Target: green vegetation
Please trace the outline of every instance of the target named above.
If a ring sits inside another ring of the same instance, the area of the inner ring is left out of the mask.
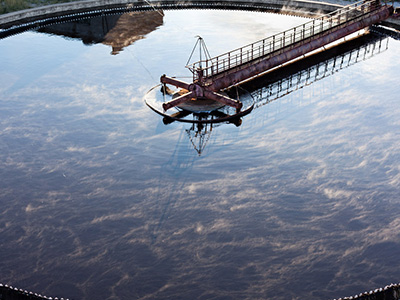
[[[30,8],[47,5],[61,3],[76,1],[78,0],[0,0],[0,14],[8,13],[11,12]]]
[[[30,7],[27,1],[25,0],[1,0],[0,11],[2,14],[14,11],[25,9]]]

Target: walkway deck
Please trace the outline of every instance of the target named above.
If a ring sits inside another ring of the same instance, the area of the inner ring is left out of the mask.
[[[160,79],[161,83],[174,85],[188,91],[187,93],[164,104],[164,111],[192,99],[205,97],[236,108],[240,110],[242,106],[240,102],[221,95],[219,91],[237,84],[322,47],[358,31],[388,18],[394,13],[394,7],[387,5],[381,5],[379,0],[371,0],[369,1],[361,1],[341,8],[331,13],[283,32],[215,57],[199,61],[187,66],[193,74],[193,83],[189,84],[164,75]]]
[[[362,1],[346,6],[326,15],[285,31],[210,59],[199,61],[187,66],[194,73],[193,82],[198,82],[203,86],[212,86],[211,90],[218,90],[247,79],[276,66],[321,47],[334,41],[387,18],[393,13],[393,8],[387,5],[382,6],[375,0],[369,1]]]

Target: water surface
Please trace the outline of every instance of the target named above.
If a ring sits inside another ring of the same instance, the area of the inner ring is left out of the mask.
[[[0,40],[0,258],[1,282],[51,296],[78,299],[328,299],[353,295],[400,280],[400,219],[399,215],[400,165],[399,42],[391,38],[358,52],[361,58],[348,67],[334,68],[320,80],[314,80],[265,105],[260,105],[238,125],[220,124],[202,132],[201,156],[197,128],[177,122],[167,125],[143,103],[143,96],[164,75],[187,77],[191,74],[184,68],[198,34],[204,38],[212,55],[216,55],[302,23],[307,19],[260,13],[216,11],[166,11],[164,17],[148,15],[145,28],[129,33],[136,16],[130,16],[118,27],[119,18],[81,21],[82,29],[77,25],[41,29],[47,32],[28,32]],[[105,42],[111,30],[124,41]]]

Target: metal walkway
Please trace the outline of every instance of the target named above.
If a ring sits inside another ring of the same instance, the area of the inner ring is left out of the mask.
[[[239,101],[222,96],[217,92],[230,86],[235,85],[308,53],[374,24],[386,19],[392,15],[394,10],[392,6],[382,4],[377,0],[362,1],[346,6],[328,14],[288,30],[215,57],[199,61],[187,66],[193,74],[193,83],[189,84],[164,75],[160,78],[162,83],[169,84],[188,90],[189,92],[163,105],[165,110],[178,105],[193,98],[206,97],[236,108],[240,111],[241,106]]]
[[[187,66],[194,74],[194,81],[199,80],[199,73],[203,73],[203,77],[210,78],[216,78],[225,76],[231,70],[237,67],[244,67],[244,65],[255,61],[258,59],[265,59],[294,47],[298,45],[302,45],[330,30],[334,28],[336,29],[346,27],[350,23],[367,18],[370,13],[374,12],[380,8],[376,1],[360,1],[301,25],[242,47],[204,61],[199,61]]]

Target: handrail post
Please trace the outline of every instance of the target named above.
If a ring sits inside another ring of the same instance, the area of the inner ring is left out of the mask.
[[[296,41],[296,28],[298,27],[294,27],[294,39],[293,43],[297,42]]]
[[[203,80],[203,74],[204,76],[203,71],[203,69],[201,68],[200,67],[197,71],[198,80],[201,84]]]
[[[273,47],[272,51],[275,51],[275,35],[273,35]]]
[[[266,55],[265,54],[265,39],[263,39],[262,52],[262,56]]]
[[[312,31],[312,35],[314,35],[315,27],[315,20],[313,20]]]

